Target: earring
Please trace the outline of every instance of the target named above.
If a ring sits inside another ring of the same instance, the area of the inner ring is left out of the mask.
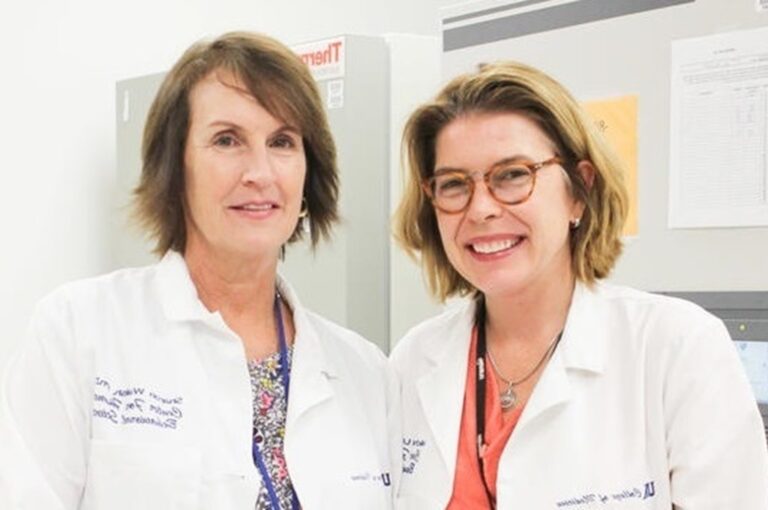
[[[575,230],[579,228],[581,223],[581,218],[576,218],[569,221],[571,230]]]
[[[306,198],[302,198],[302,204],[300,212],[298,217],[299,219],[299,227],[303,233],[308,235],[311,234],[311,225],[308,217],[309,213],[308,206]]]

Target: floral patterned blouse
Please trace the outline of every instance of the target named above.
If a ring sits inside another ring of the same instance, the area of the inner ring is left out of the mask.
[[[272,509],[266,486],[262,485],[255,507],[256,510],[280,510],[291,509],[293,489],[286,465],[283,448],[287,407],[287,398],[283,381],[281,377],[280,354],[277,352],[261,360],[248,362],[253,396],[254,414],[254,439],[257,443],[269,473],[279,501],[280,509]],[[288,350],[288,364],[291,365],[293,350],[292,345]]]

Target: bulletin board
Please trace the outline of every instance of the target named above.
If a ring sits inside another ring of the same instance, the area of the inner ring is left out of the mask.
[[[444,79],[473,70],[478,63],[504,59],[521,61],[542,69],[560,81],[585,105],[628,101],[636,108],[635,171],[630,184],[635,195],[633,224],[626,228],[624,252],[611,276],[612,281],[652,291],[711,291],[768,290],[768,227],[669,228],[671,56],[673,41],[768,27],[768,2],[753,0],[523,0],[512,2],[508,0],[471,2],[442,9],[441,16],[443,42],[442,71]],[[766,135],[764,172],[768,181],[768,139]],[[768,124],[768,111],[766,107],[764,121]]]

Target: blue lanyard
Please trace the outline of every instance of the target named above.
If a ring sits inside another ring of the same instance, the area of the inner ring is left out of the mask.
[[[288,359],[287,344],[285,336],[280,303],[280,296],[276,292],[274,303],[274,317],[277,328],[279,348],[280,370],[286,398],[286,403],[289,395],[290,375],[290,370],[288,364]],[[262,454],[254,436],[252,444],[252,453],[254,461],[260,473],[269,497],[272,510],[279,510],[280,506],[276,491]],[[291,508],[295,510],[300,508],[297,496],[295,490],[292,490],[292,497]]]

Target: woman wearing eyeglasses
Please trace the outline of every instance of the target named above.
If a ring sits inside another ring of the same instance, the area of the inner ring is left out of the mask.
[[[399,508],[428,509],[596,509],[768,509],[768,462],[761,418],[736,352],[722,322],[691,303],[603,283],[619,255],[627,201],[618,162],[604,146],[570,94],[562,86],[538,70],[516,63],[499,63],[453,80],[436,97],[413,113],[403,135],[411,171],[396,219],[396,233],[403,247],[420,258],[434,294],[441,299],[469,295],[471,299],[412,329],[397,346],[391,360],[401,380],[403,405],[403,474],[397,498]]]

